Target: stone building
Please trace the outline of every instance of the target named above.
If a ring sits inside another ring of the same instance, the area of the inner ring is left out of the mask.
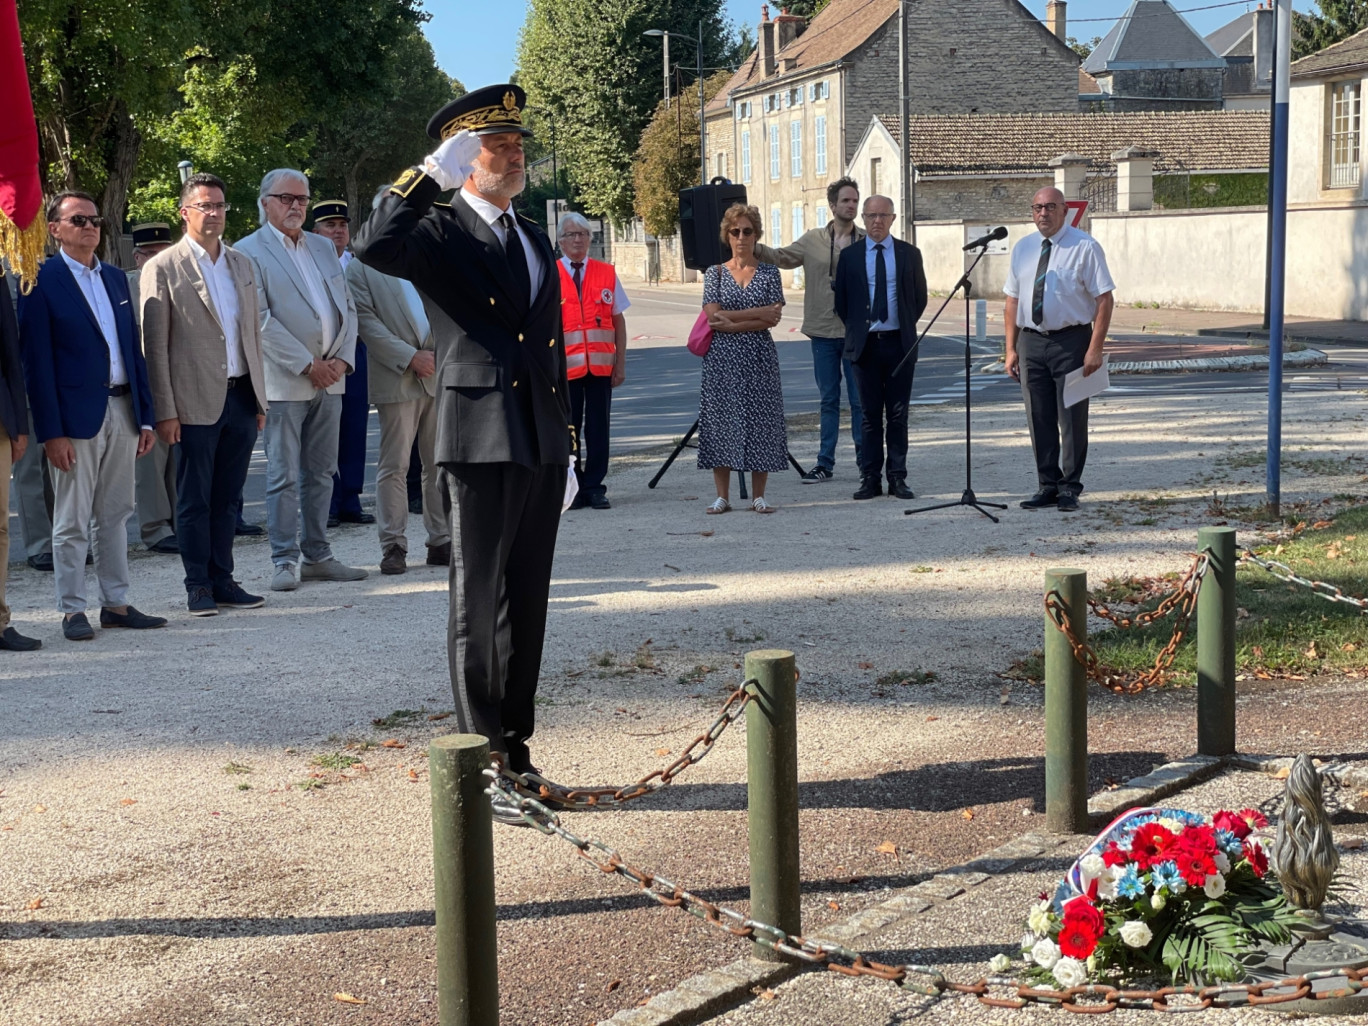
[[[1223,84],[1228,61],[1216,53],[1167,0],[1135,0],[1083,63],[1082,69],[1095,79],[1102,93],[1100,99],[1090,98],[1091,105],[1109,111],[1166,110],[1218,110],[1223,108]]]
[[[1223,73],[1222,96],[1224,109],[1261,109],[1266,111],[1270,108],[1274,51],[1274,13],[1271,3],[1267,6],[1261,3],[1255,10],[1246,12],[1204,38],[1211,50],[1226,61]]]

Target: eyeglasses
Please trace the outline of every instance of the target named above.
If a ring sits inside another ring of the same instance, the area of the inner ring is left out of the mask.
[[[1034,204],[1030,207],[1033,213],[1045,213],[1052,212],[1060,207],[1060,204],[1051,202],[1044,204]]]
[[[590,237],[590,233],[581,231],[564,232],[561,237],[564,239],[585,239]]]
[[[225,202],[207,203],[188,204],[186,209],[194,209],[206,215],[226,213],[232,209],[232,204]]]
[[[862,215],[865,220],[877,220],[890,219],[894,217],[893,212],[867,212]]]
[[[749,227],[744,228],[734,228],[729,230],[728,235],[734,238],[750,237],[755,234],[754,229]]]
[[[79,214],[64,218],[58,218],[57,221],[66,221],[78,228],[83,228],[88,225],[95,228],[100,228],[104,226],[105,222],[105,218],[98,215],[87,215]]]
[[[275,199],[287,207],[296,205],[306,207],[310,199],[310,195],[276,194],[266,194],[266,197]]]

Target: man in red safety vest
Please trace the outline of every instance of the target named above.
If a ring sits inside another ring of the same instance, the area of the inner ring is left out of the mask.
[[[588,258],[592,230],[588,220],[576,213],[564,213],[559,219],[558,238],[563,256],[558,262],[561,284],[561,300],[571,407],[571,423],[576,433],[575,471],[580,489],[570,509],[611,509],[604,483],[608,465],[611,392],[625,381],[626,328],[623,313],[630,304],[612,265]]]

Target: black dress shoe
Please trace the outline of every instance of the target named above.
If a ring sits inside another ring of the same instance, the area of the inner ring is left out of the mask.
[[[165,554],[180,554],[177,538],[173,535],[169,535],[148,546],[149,551]]]
[[[68,640],[77,641],[90,640],[94,638],[94,632],[84,612],[78,612],[64,618],[62,626],[64,637]]]
[[[142,613],[129,604],[124,613],[119,613],[107,608],[101,608],[100,615],[100,624],[102,628],[153,629],[163,627],[167,624],[166,618],[153,616]]]
[[[262,526],[239,521],[235,527],[235,536],[260,536],[265,532]]]
[[[907,487],[904,479],[897,478],[889,481],[888,494],[892,497],[904,500],[909,500],[915,498],[913,491]]]
[[[408,506],[409,512],[412,514],[417,514],[421,515],[423,511],[422,500],[420,497],[409,499]]]
[[[53,555],[49,552],[28,557],[27,562],[29,566],[36,570],[48,572],[54,572]]]
[[[880,480],[877,478],[863,478],[860,488],[852,495],[855,500],[863,500],[881,496],[883,494]]]
[[[326,528],[331,529],[338,527],[340,523],[340,520],[337,514],[332,514],[330,513],[326,522]]]
[[[611,509],[611,504],[605,495],[595,495],[590,499],[589,503],[592,508],[596,510],[604,510]]]
[[[1051,507],[1057,505],[1059,497],[1057,492],[1049,490],[1040,490],[1030,498],[1019,503],[1020,508],[1031,510]]]
[[[1063,512],[1073,512],[1079,510],[1079,504],[1077,496],[1070,493],[1060,493],[1057,500],[1057,508]]]
[[[368,525],[373,524],[377,521],[374,515],[363,511],[352,512],[348,511],[342,511],[337,514],[337,520],[343,523],[349,523],[363,525]]]
[[[0,634],[0,650],[21,651],[32,651],[42,647],[41,640],[20,635],[13,627],[6,627]]]
[[[581,510],[589,507],[591,503],[589,498],[583,491],[577,492],[569,507],[570,510]]]

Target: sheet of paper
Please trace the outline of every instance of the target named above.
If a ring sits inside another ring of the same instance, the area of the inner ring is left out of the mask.
[[[1101,368],[1090,375],[1085,377],[1081,368],[1066,374],[1064,386],[1064,407],[1072,407],[1079,402],[1097,395],[1109,387],[1108,356],[1104,354]]]

